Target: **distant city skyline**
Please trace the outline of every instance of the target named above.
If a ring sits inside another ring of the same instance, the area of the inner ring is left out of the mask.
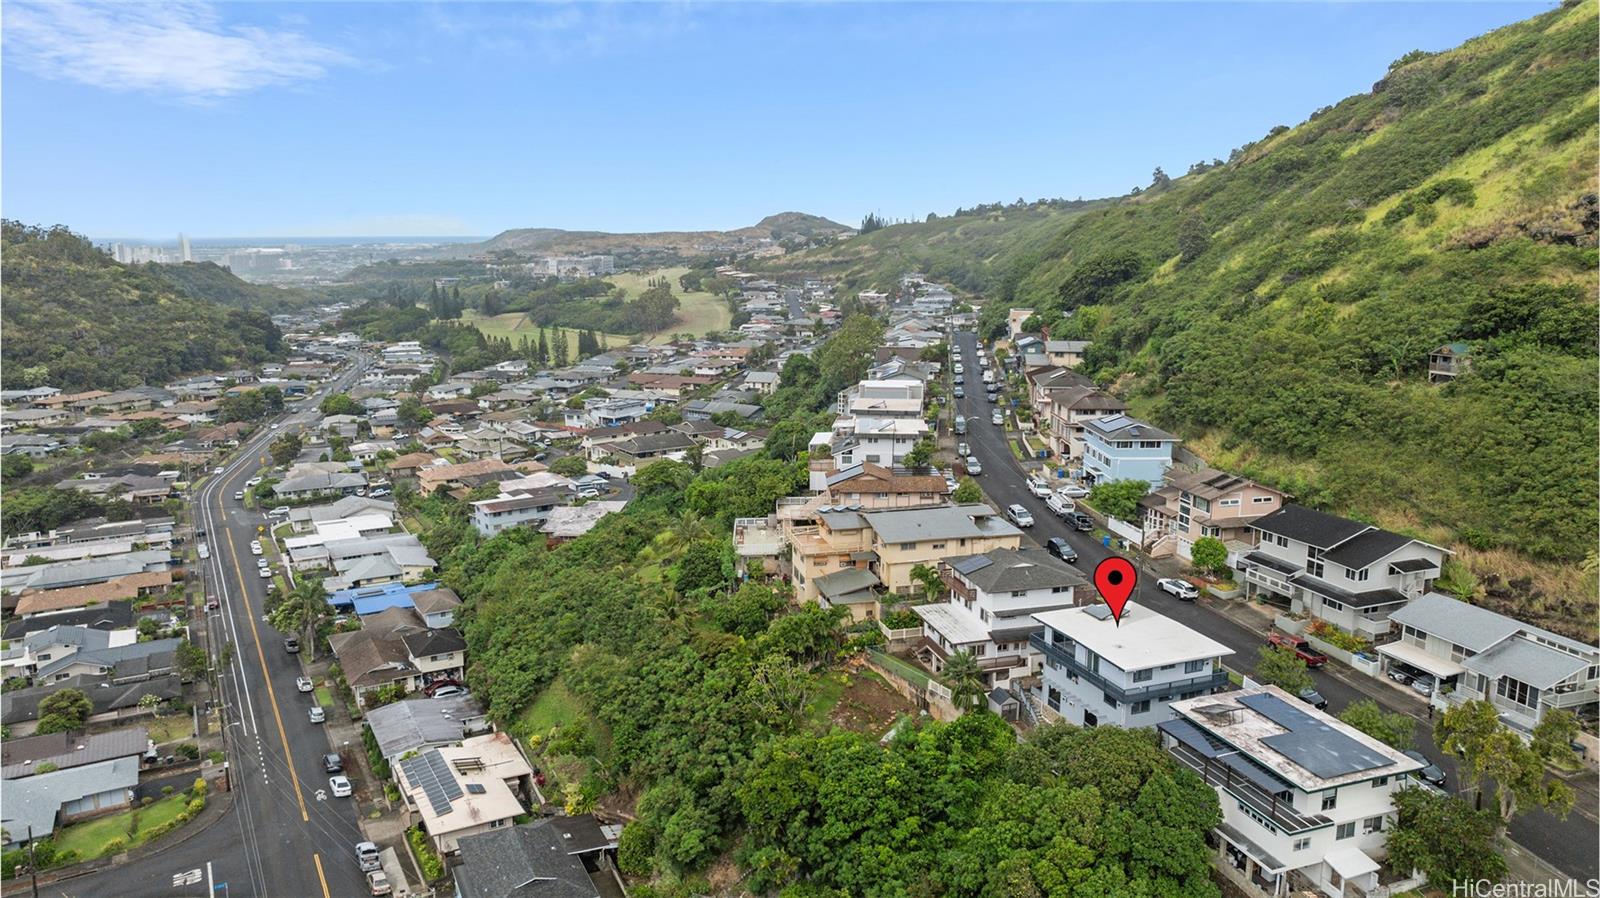
[[[284,234],[311,237],[486,236],[519,226],[619,232],[736,229],[783,210],[819,214],[854,227],[868,211],[898,220],[1015,198],[1115,196],[1146,183],[1158,164],[1173,176],[1373,85],[1392,61],[1412,49],[1437,50],[1553,7],[1554,3],[1004,4],[101,4],[8,2],[4,26],[2,214],[34,224],[63,224],[91,236],[191,234],[196,241]]]

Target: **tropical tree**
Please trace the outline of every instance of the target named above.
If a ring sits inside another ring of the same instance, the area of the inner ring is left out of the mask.
[[[1149,486],[1145,481],[1131,479],[1104,482],[1094,485],[1087,500],[1092,506],[1110,517],[1126,521],[1132,521],[1137,519],[1139,500],[1148,492]]]
[[[981,669],[975,656],[969,650],[959,650],[949,656],[944,665],[940,677],[944,684],[951,689],[953,705],[959,708],[975,708],[985,693]]]
[[[1430,882],[1442,888],[1446,883],[1499,882],[1506,873],[1506,861],[1499,849],[1499,818],[1489,810],[1477,810],[1460,798],[1412,787],[1396,791],[1393,798],[1398,816],[1387,840],[1390,865],[1399,870],[1421,870]]]
[[[1414,720],[1404,713],[1385,713],[1374,700],[1367,699],[1353,703],[1338,715],[1340,720],[1368,735],[1394,748],[1401,750],[1409,749],[1413,746]]]
[[[1313,683],[1305,662],[1298,657],[1292,649],[1280,646],[1263,646],[1260,651],[1253,678],[1260,682],[1276,685],[1293,695],[1311,687]]]
[[[983,501],[983,495],[981,489],[971,477],[964,477],[950,496],[952,501],[959,504],[977,503]]]
[[[1191,560],[1196,569],[1208,573],[1219,574],[1227,570],[1227,550],[1225,545],[1219,538],[1206,536],[1196,540],[1191,547]]]
[[[939,595],[945,588],[943,581],[935,567],[924,564],[917,564],[912,569],[910,573],[912,579],[920,585],[925,596],[932,599]]]
[[[314,577],[302,578],[293,590],[279,596],[274,604],[269,597],[268,622],[282,633],[314,636],[316,630],[330,612],[327,593],[320,580]],[[316,658],[316,639],[308,638],[312,658]]]
[[[93,709],[92,703],[85,693],[76,688],[63,688],[52,693],[41,700],[38,706],[39,721],[36,732],[40,734],[48,734],[82,729]]]
[[[1477,788],[1486,777],[1496,784],[1500,818],[1508,824],[1519,808],[1538,807],[1564,818],[1574,804],[1575,796],[1568,786],[1547,776],[1543,758],[1518,734],[1500,722],[1497,710],[1486,700],[1464,702],[1448,710],[1434,724],[1434,741],[1442,750],[1463,762],[1459,768],[1464,780]]]

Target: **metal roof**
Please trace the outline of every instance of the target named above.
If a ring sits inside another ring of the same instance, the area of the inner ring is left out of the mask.
[[[1487,651],[1464,660],[1461,665],[1466,669],[1493,679],[1506,676],[1541,690],[1549,689],[1589,666],[1588,661],[1551,647],[1544,646],[1524,638],[1512,638],[1499,643]]]
[[[1437,592],[1430,592],[1410,602],[1405,608],[1392,614],[1390,619],[1403,625],[1408,625],[1471,650],[1481,652],[1501,641],[1519,633],[1584,653],[1591,657],[1600,655],[1600,648],[1571,639]]]

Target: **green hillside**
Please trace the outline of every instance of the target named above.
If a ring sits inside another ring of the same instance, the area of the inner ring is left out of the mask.
[[[1037,254],[1068,222],[1087,211],[1108,206],[1115,200],[1057,201],[985,206],[975,211],[913,223],[893,225],[823,247],[766,261],[754,267],[777,274],[837,277],[847,289],[886,288],[896,283],[901,275],[912,269],[976,294],[998,287],[1010,272],[1022,271],[1038,260]]]
[[[1596,545],[1596,4],[1589,0],[1484,35],[1446,53],[1408,53],[1365,94],[1346,99],[1233,154],[1232,161],[1059,224],[1049,220],[1001,235],[1011,246],[975,244],[966,266],[993,272],[996,260],[1011,260],[1010,277],[992,281],[982,321],[992,333],[1012,305],[1038,309],[1058,337],[1092,339],[1091,372],[1129,397],[1136,411],[1175,430],[1212,463],[1286,486],[1307,502],[1450,543],[1483,579],[1479,595],[1552,622],[1593,619],[1593,584],[1572,565]],[[1426,377],[1428,352],[1449,340],[1471,343],[1474,368],[1454,385],[1431,386]],[[926,265],[946,235],[932,233],[920,247],[896,244],[882,264]],[[828,254],[806,253],[785,264],[828,263]],[[863,239],[893,240],[892,229]]]
[[[255,309],[271,312],[292,310],[322,300],[322,296],[307,290],[251,283],[240,279],[227,269],[212,262],[177,264],[150,263],[146,266],[186,296],[207,300],[231,307]]]
[[[203,293],[193,296],[194,284],[179,286],[162,273],[174,266],[129,266],[115,262],[83,238],[63,228],[41,229],[5,220],[0,275],[4,283],[4,302],[0,306],[4,335],[1,357],[7,389],[47,384],[67,390],[124,388],[147,383],[162,383],[184,373],[222,369],[273,357],[279,351],[281,335],[265,312],[223,307]],[[214,281],[238,280],[219,268]],[[251,286],[224,283],[238,295]]]

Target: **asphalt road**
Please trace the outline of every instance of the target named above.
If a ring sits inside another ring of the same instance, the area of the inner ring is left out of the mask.
[[[1001,509],[1019,503],[1030,511],[1037,524],[1024,533],[1041,546],[1050,538],[1065,537],[1079,554],[1078,568],[1089,579],[1100,560],[1115,554],[1089,535],[1072,530],[1026,489],[1024,469],[1011,452],[1003,429],[989,423],[997,405],[986,400],[978,372],[976,338],[969,331],[956,334],[967,381],[964,398],[955,401],[958,413],[967,418],[968,433],[965,439],[984,470],[977,479],[986,494]],[[1565,822],[1537,809],[1515,817],[1509,829],[1512,839],[1566,874],[1582,879],[1600,876],[1600,852],[1595,822],[1575,809]],[[1141,571],[1132,601],[1179,621],[1235,651],[1224,662],[1242,673],[1251,673],[1267,634],[1245,627],[1200,603],[1182,602],[1155,587],[1156,574]],[[1432,744],[1431,725],[1420,702],[1407,702],[1391,688],[1353,671],[1336,674],[1331,663],[1328,669],[1311,672],[1316,688],[1329,702],[1328,712],[1336,714],[1357,700],[1374,699],[1388,711],[1404,712],[1417,719],[1415,744],[1423,754],[1447,771],[1451,788],[1460,787],[1454,762]],[[1001,402],[1008,402],[1012,392],[1001,393]],[[1041,462],[1032,461],[1028,471],[1036,471]]]
[[[212,551],[204,570],[209,594],[221,599],[221,608],[204,622],[216,640],[234,643],[233,663],[220,672],[234,805],[227,817],[169,851],[92,876],[59,883],[49,893],[88,898],[144,898],[209,895],[212,887],[229,898],[342,898],[366,894],[365,882],[353,858],[353,845],[362,839],[351,800],[332,798],[320,759],[331,750],[322,726],[309,723],[307,712],[314,699],[297,691],[293,681],[302,673],[297,657],[283,650],[282,636],[263,620],[267,580],[260,579],[249,544],[266,518],[232,498],[262,465],[267,445],[284,431],[315,419],[315,410],[283,415],[276,430],[268,426],[247,442],[220,475],[212,474],[196,496],[195,519]],[[361,362],[313,399],[348,387],[365,367]]]

